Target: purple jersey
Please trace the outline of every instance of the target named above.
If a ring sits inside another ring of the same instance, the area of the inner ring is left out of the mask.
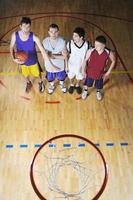
[[[20,37],[18,32],[15,33],[16,37],[16,45],[17,51],[24,51],[26,52],[28,56],[28,60],[23,64],[27,66],[34,65],[36,62],[37,64],[37,55],[35,47],[35,42],[33,40],[33,34],[34,33],[30,32],[29,37],[26,41],[22,41]]]

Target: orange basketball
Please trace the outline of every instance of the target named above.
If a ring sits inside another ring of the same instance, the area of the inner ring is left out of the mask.
[[[21,60],[19,61],[26,62],[28,58],[28,57],[27,53],[24,51],[17,51],[15,54],[15,58]]]

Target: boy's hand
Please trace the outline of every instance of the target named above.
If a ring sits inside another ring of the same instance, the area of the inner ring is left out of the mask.
[[[67,68],[65,68],[65,72],[68,74],[69,73],[69,69]]]
[[[60,68],[54,65],[52,65],[51,70],[52,68],[53,73],[54,71],[59,72]]]
[[[53,56],[52,52],[48,51],[47,53],[50,59],[55,59],[54,54]]]
[[[86,79],[86,73],[83,69],[81,72],[83,76],[83,79]]]
[[[109,74],[108,70],[103,76],[103,80],[104,82],[108,79],[109,79],[110,72]]]
[[[25,63],[21,61],[18,59],[13,59],[14,62],[21,65],[22,64],[23,64]]]

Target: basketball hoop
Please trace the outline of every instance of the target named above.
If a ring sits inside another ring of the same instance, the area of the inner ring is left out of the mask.
[[[52,138],[43,143],[40,147],[36,152],[32,161],[30,168],[30,177],[32,186],[34,190],[38,197],[42,200],[54,200],[58,199],[81,200],[96,200],[100,197],[104,190],[106,186],[108,177],[108,172],[106,163],[103,155],[99,149],[96,145],[86,138],[78,135],[68,134],[59,135]]]

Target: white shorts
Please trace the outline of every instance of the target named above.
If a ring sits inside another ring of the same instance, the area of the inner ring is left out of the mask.
[[[68,73],[68,77],[69,79],[73,79],[74,77],[78,80],[82,80],[84,78],[82,74],[82,73],[79,72],[77,73],[69,71]]]

